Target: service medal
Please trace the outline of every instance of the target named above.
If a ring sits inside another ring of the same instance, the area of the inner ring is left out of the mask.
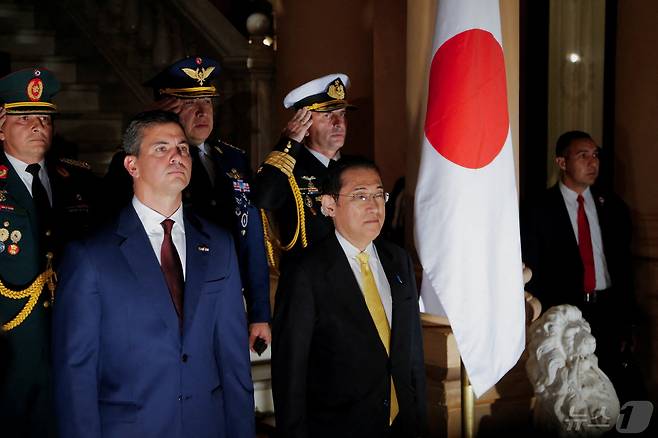
[[[7,251],[9,255],[17,255],[20,251],[20,249],[18,245],[14,243],[9,245],[8,244]]]
[[[5,228],[1,228],[0,231],[0,242],[5,242],[9,237],[9,231]]]
[[[17,243],[21,240],[22,236],[22,235],[21,231],[17,230],[11,231],[10,238],[13,243]]]

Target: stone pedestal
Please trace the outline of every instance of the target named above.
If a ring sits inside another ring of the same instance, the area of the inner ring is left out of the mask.
[[[461,398],[460,375],[460,358],[454,336],[450,327],[424,315],[423,320],[423,338],[427,379],[427,399],[430,437],[461,437]],[[532,410],[534,402],[533,389],[526,376],[525,367],[525,353],[516,365],[497,385],[475,401],[475,421],[474,430],[477,437],[507,435],[516,432],[521,435],[529,431],[532,423]]]

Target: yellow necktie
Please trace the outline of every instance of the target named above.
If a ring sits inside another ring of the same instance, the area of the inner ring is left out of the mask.
[[[364,252],[360,252],[356,257],[359,263],[362,277],[362,284],[365,300],[369,311],[377,329],[380,338],[388,354],[390,355],[390,328],[382,302],[371,270],[368,263],[369,255]],[[390,413],[390,425],[393,422],[399,411],[398,401],[393,380],[391,375]]]

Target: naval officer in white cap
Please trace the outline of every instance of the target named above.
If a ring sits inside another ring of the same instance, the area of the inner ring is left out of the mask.
[[[320,188],[330,165],[341,158],[340,150],[344,144],[347,131],[346,110],[355,108],[347,102],[346,93],[349,83],[348,75],[336,72],[313,80],[290,91],[283,101],[284,107],[296,111],[283,130],[281,138],[257,172],[254,201],[257,206],[268,211],[275,221],[279,236],[275,238],[269,226],[266,232],[269,244],[270,263],[274,263],[276,254],[281,250],[281,270],[304,248],[314,241],[321,239],[334,230],[331,221],[321,213]]]

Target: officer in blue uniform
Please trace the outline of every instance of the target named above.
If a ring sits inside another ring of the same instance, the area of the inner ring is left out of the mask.
[[[265,253],[263,227],[259,211],[251,204],[251,169],[245,152],[225,142],[209,138],[213,128],[213,99],[219,95],[213,81],[221,69],[218,62],[208,58],[188,57],[173,64],[144,84],[154,90],[155,108],[171,111],[178,114],[191,148],[193,167],[191,182],[184,192],[184,203],[191,206],[200,214],[232,231],[238,256],[248,311],[250,336],[249,340],[252,350],[258,337],[268,345],[271,340],[270,328],[269,273]],[[128,202],[132,195],[131,181],[123,166],[123,155],[119,152],[113,159],[106,177],[107,196],[116,208]]]
[[[52,73],[40,68],[29,68],[12,73],[0,80],[0,138],[2,145],[0,152],[0,435],[10,437],[54,437],[54,422],[50,378],[50,312],[56,295],[54,270],[62,246],[68,241],[84,234],[91,224],[96,184],[88,164],[74,160],[52,158],[49,153],[54,131],[53,116],[58,111],[51,100],[61,86]]]

